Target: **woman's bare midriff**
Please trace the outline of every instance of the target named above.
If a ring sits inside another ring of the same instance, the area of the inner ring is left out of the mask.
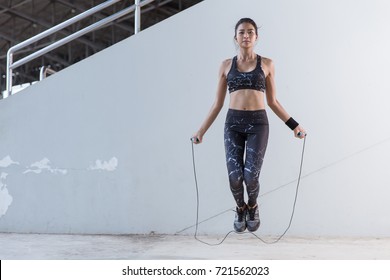
[[[241,90],[238,90],[230,94],[230,103],[229,107],[230,109],[241,110],[246,110],[250,111],[259,110],[265,109],[264,97],[264,93],[261,91],[257,91],[249,89],[245,89]]]

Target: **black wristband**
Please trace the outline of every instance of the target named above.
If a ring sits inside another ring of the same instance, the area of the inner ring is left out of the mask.
[[[299,124],[299,123],[295,121],[291,116],[285,123],[291,130],[294,130]]]

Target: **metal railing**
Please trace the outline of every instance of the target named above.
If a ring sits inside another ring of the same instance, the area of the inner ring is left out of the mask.
[[[12,47],[7,51],[6,80],[6,90],[3,94],[3,98],[6,98],[10,95],[12,95],[12,86],[13,70],[18,67],[46,53],[88,33],[102,27],[111,22],[132,12],[135,12],[135,16],[134,27],[135,33],[139,33],[140,29],[141,8],[144,6],[154,2],[154,0],[135,0],[135,4],[107,17],[76,32],[41,49],[17,61],[13,61],[13,56],[15,52],[24,48],[58,31],[87,17],[112,5],[123,0],[109,0],[63,22]]]
[[[47,77],[47,74],[50,74],[51,75],[56,73],[56,71],[54,71],[54,70],[50,68],[50,64],[49,66],[43,66],[40,68],[40,72],[39,81],[41,81]]]

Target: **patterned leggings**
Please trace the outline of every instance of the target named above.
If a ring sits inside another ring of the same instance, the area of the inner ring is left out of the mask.
[[[229,178],[230,188],[237,205],[241,207],[245,204],[244,195],[244,188],[243,183],[245,183],[248,196],[248,205],[252,207],[256,205],[259,192],[259,177],[263,161],[267,146],[269,130],[267,115],[265,110],[245,111],[230,109],[227,114],[225,125],[224,138],[226,156],[226,160]]]

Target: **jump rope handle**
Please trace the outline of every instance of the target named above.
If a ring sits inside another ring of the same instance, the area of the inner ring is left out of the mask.
[[[297,133],[297,136],[300,136],[298,137],[302,136],[303,133],[300,131]],[[307,136],[307,133],[304,133],[304,136]]]
[[[196,137],[193,137],[189,139],[194,143],[198,143],[199,141],[200,140]]]

